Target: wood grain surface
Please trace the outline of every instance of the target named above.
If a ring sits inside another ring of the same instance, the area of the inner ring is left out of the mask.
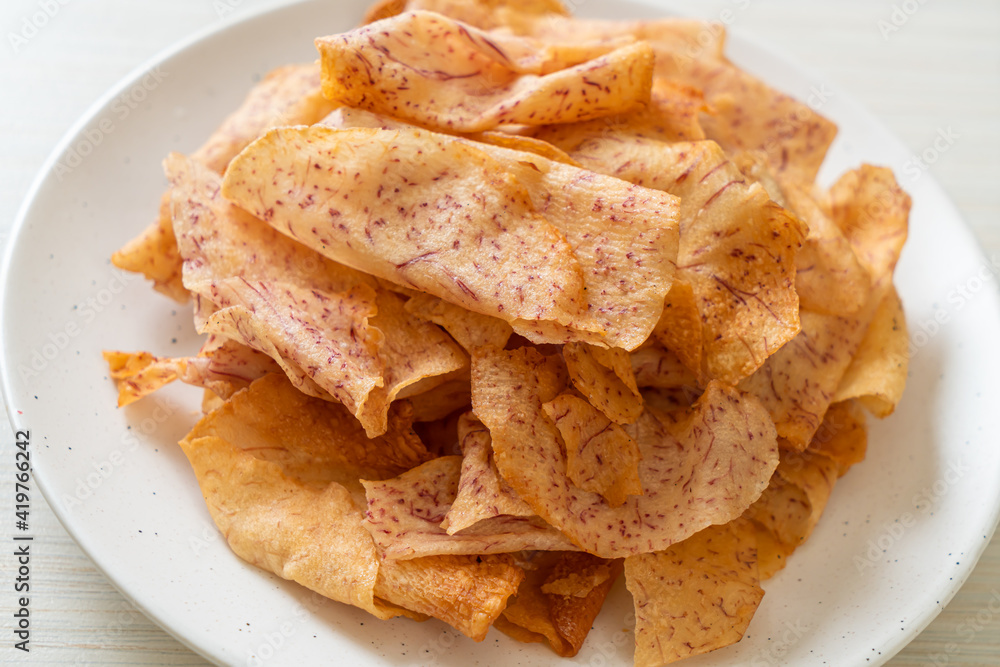
[[[845,90],[874,112],[916,154],[929,147],[940,130],[950,128],[959,138],[928,170],[951,196],[988,253],[1000,253],[1000,8],[998,0],[826,0],[729,0],[702,2],[688,1],[664,2],[664,6],[706,18],[718,18],[725,9],[733,10],[733,29],[758,37]],[[255,0],[4,0],[0,5],[0,242],[4,242],[32,179],[60,137],[86,108],[130,70],[181,38],[273,3]],[[202,665],[207,663],[132,608],[71,540],[37,493],[32,506],[34,541],[31,653],[12,649],[11,612],[15,597],[8,587],[15,564],[6,547],[0,559],[0,663],[39,665]],[[1000,613],[993,613],[1000,601],[1000,540],[996,536],[968,581],[939,617],[889,664],[893,667],[1000,665]],[[0,480],[13,480],[13,437],[5,416],[0,419]],[[12,39],[45,5],[52,15],[25,44]],[[14,505],[6,481],[0,489],[0,508],[6,516]],[[0,544],[10,544],[10,521],[0,522]],[[220,6],[233,10],[220,17]]]

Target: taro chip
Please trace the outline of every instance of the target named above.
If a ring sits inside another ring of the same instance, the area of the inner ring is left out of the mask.
[[[543,409],[559,430],[566,447],[566,473],[572,483],[578,488],[602,495],[613,509],[621,506],[628,495],[642,495],[643,491],[639,475],[640,452],[636,443],[619,425],[612,422],[602,413],[585,401],[571,394],[563,394],[542,405]]]
[[[867,429],[864,411],[858,401],[845,401],[831,405],[824,418],[823,422],[810,443],[808,451],[825,456],[836,462],[841,476],[852,466],[864,460],[867,448]]]
[[[184,283],[202,299],[221,309],[199,324],[202,330],[224,334],[274,358],[299,388],[315,396],[330,396],[347,404],[373,435],[384,431],[387,407],[407,387],[426,378],[442,377],[467,365],[465,354],[436,327],[407,314],[399,297],[379,288],[372,278],[327,259],[222,199],[220,179],[195,161],[174,154],[165,163],[173,185],[174,223],[184,263]]]
[[[343,407],[304,396],[279,375],[270,375],[254,383],[251,388],[203,419],[181,443],[199,481],[210,513],[235,553],[248,562],[292,580],[333,599],[357,606],[385,619],[397,614],[376,597],[379,564],[375,546],[361,524],[358,476],[386,476],[424,460],[426,452],[404,421],[394,421],[391,435],[370,444],[352,416]]]
[[[586,310],[565,328],[545,322],[513,322],[516,331],[537,343],[560,343],[577,340],[603,346],[633,349],[645,341],[661,312],[664,295],[671,287],[677,253],[673,214],[678,203],[668,195],[638,188],[623,181],[574,167],[561,151],[543,142],[513,135],[505,142],[494,141],[492,137],[501,133],[482,133],[468,136],[493,145],[479,147],[503,163],[529,191],[534,206],[567,238],[584,272],[586,293]],[[397,120],[359,110],[342,108],[323,121],[334,128],[416,129]],[[560,154],[550,160],[548,153],[554,150]],[[551,150],[538,149],[539,142]],[[517,145],[530,140],[532,145]]]
[[[731,63],[724,56],[725,29],[720,24],[694,20],[672,19],[633,22],[585,20],[550,15],[543,18],[511,24],[519,33],[550,41],[611,39],[632,36],[649,44],[655,53],[655,76],[702,90],[709,109],[699,117],[707,138],[717,141],[727,151],[762,150],[774,170],[799,182],[812,183],[838,128],[834,124],[817,113],[808,105],[777,91]]]
[[[456,0],[386,0],[385,5],[398,5],[398,10],[390,14],[388,9],[382,12],[389,16],[408,10],[425,10],[442,14],[484,30],[493,30],[499,28],[511,28],[530,25],[537,19],[547,19],[552,16],[569,16],[567,9],[559,0],[506,0],[499,2]]]
[[[696,377],[673,351],[657,345],[650,345],[631,353],[630,360],[636,384],[642,388],[676,389],[683,388],[696,392],[700,396],[701,388]]]
[[[273,131],[244,151],[227,172],[224,194],[285,233],[334,259],[408,289],[427,292],[463,308],[508,321],[517,332],[537,343],[561,343],[577,340],[632,350],[647,339],[661,314],[663,299],[673,279],[677,244],[677,199],[665,193],[641,188],[534,155],[414,129],[387,130],[365,129],[335,130],[318,126]],[[469,192],[475,206],[466,206],[454,196],[456,191]],[[315,195],[328,189],[338,193],[334,199],[322,202]],[[273,179],[262,183],[259,173],[274,173]],[[300,175],[295,170],[302,164],[314,165]]]
[[[505,607],[510,596],[515,593],[523,577],[523,573],[508,553],[499,555],[437,556],[407,560],[381,560],[379,579],[376,592],[380,597],[398,604],[405,609],[442,620],[477,642],[483,641],[489,629]]]
[[[576,388],[597,408],[616,424],[627,424],[635,422],[643,410],[642,398],[637,387],[629,354],[620,348],[606,349],[579,343],[571,343],[564,346],[563,354],[571,380]]]
[[[480,641],[524,576],[509,556],[427,558],[401,563],[382,561],[362,523],[364,496],[359,477],[387,478],[427,459],[428,453],[410,428],[405,411],[393,410],[387,435],[369,441],[356,421],[342,406],[305,396],[279,375],[268,375],[203,419],[181,444],[199,480],[210,512],[235,553],[248,562],[304,585],[330,598],[360,607],[383,619],[402,614],[422,619],[431,614]]]
[[[169,192],[162,196],[158,220],[149,225],[145,230],[112,255],[111,259],[114,266],[130,272],[140,273],[153,282],[153,288],[180,303],[186,303],[190,298],[190,294],[183,285],[181,272],[182,262],[178,249],[171,221]]]
[[[130,353],[121,351],[104,351],[103,356],[109,367],[111,378],[116,381],[119,390],[118,407],[124,407],[139,399],[176,380],[182,372],[186,363],[186,359],[158,358],[147,352]]]
[[[768,359],[764,366],[739,384],[740,389],[754,395],[767,409],[773,420],[778,433],[783,439],[783,448],[798,451],[804,450],[820,425],[833,396],[863,337],[870,306],[856,316],[841,317],[817,314],[805,311],[801,314],[802,332]]]
[[[271,131],[232,162],[223,187],[226,196],[283,232],[339,262],[393,282],[430,293],[475,312],[511,320],[520,318],[569,322],[583,306],[583,281],[578,263],[562,235],[533,210],[526,191],[494,159],[471,145],[418,131],[338,130],[318,126]],[[469,193],[473,204],[468,205],[454,195],[459,192]],[[272,174],[262,182],[262,173]],[[335,196],[320,196],[328,190]]]
[[[769,541],[770,559],[767,568],[769,574],[782,568],[791,554],[808,539],[820,519],[839,474],[839,465],[831,458],[808,452],[783,452],[781,463],[770,485],[761,497],[744,516],[754,521],[761,529],[770,535],[764,538]]]
[[[891,169],[864,165],[843,175],[830,190],[828,204],[832,219],[842,230],[854,249],[859,261],[869,272],[873,285],[884,285],[892,274],[908,233],[908,217],[912,202],[910,197],[899,187]]]
[[[738,521],[728,524],[710,527],[663,551],[625,558],[626,584],[634,599],[636,621],[635,636],[636,647],[634,664],[638,667],[657,667],[734,644],[741,639],[764,595],[758,571],[756,537],[749,522]]]
[[[871,277],[859,261],[851,244],[838,225],[829,218],[816,200],[799,185],[785,183],[783,190],[787,197],[790,208],[808,225],[808,234],[796,258],[796,287],[802,309],[824,314],[847,315],[855,313],[866,304],[872,284]]]
[[[607,43],[553,45],[516,37],[487,33],[435,13],[415,10],[345,33],[315,40],[323,63],[323,90],[328,100],[393,116],[428,128],[459,132],[477,132],[508,124],[542,124],[588,120],[628,110],[649,100],[654,55],[648,45],[624,40]]]
[[[474,414],[490,429],[497,467],[502,477],[541,517],[567,535],[584,550],[607,559],[664,549],[707,526],[736,519],[761,494],[777,464],[777,442],[772,423],[760,403],[720,383],[712,382],[692,409],[654,416],[647,408],[636,424],[625,428],[640,449],[639,478],[645,495],[628,497],[621,507],[612,508],[603,496],[575,487],[569,477],[559,432],[541,406],[557,397],[566,386],[566,373],[558,356],[547,357],[531,347],[507,351],[482,349],[473,357],[472,384]]]
[[[678,279],[673,284],[665,300],[663,314],[652,335],[664,346],[675,353],[681,362],[697,376],[701,374],[704,344],[702,338],[702,324],[695,293],[690,283]]]
[[[841,380],[833,400],[837,402],[856,398],[877,417],[884,418],[892,413],[902,396],[907,378],[909,359],[909,339],[905,317],[900,299],[895,288],[891,288],[882,299],[851,363]]]
[[[483,520],[502,515],[527,517],[534,516],[534,511],[518,497],[500,477],[495,465],[489,431],[469,413],[459,419],[457,427],[462,456],[461,474],[456,497],[441,525],[449,534],[454,534]]]
[[[500,319],[474,312],[427,294],[412,296],[406,303],[406,311],[415,316],[438,325],[445,329],[467,352],[471,352],[474,348],[486,345],[501,347],[505,346],[513,331],[508,323]]]
[[[578,653],[598,614],[608,593],[622,571],[622,561],[601,559],[586,553],[570,552],[534,552],[521,562],[526,574],[517,592],[495,624],[496,628],[517,640],[526,643],[547,641],[553,650],[562,657],[572,657]]]
[[[334,105],[323,97],[321,87],[321,70],[317,62],[307,64],[282,66],[272,71],[253,88],[240,108],[228,117],[206,142],[191,157],[219,174],[224,172],[231,159],[253,140],[271,128],[285,125],[314,124],[333,110]]]
[[[457,496],[463,457],[443,455],[389,480],[362,480],[367,498],[367,509],[364,523],[384,558],[405,560],[429,556],[502,554],[524,550],[574,550],[575,546],[562,534],[536,516],[517,516],[501,515],[481,520],[470,527],[449,536],[442,524]]]
[[[119,391],[119,408],[127,405],[178,379],[187,384],[208,389],[215,395],[227,399],[234,393],[267,374],[282,372],[280,367],[269,357],[234,341],[210,337],[197,357],[166,358],[154,356],[147,352],[129,353],[118,351],[105,351],[103,355],[109,366],[112,379],[116,381]]]
[[[799,303],[795,288],[795,257],[804,233],[801,223],[772,201],[758,183],[748,183],[718,145],[710,141],[668,143],[635,135],[612,137],[597,132],[577,136],[568,144],[557,144],[587,168],[680,197],[680,238],[677,279],[690,285],[690,294],[681,287],[676,295],[667,297],[677,304],[677,310],[668,310],[661,332],[672,326],[688,332],[692,322],[701,321],[701,348],[688,337],[663,339],[690,365],[700,358],[699,374],[733,383],[757,370],[767,358],[799,332]]]

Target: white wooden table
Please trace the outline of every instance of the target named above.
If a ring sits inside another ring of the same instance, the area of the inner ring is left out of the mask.
[[[755,34],[854,95],[885,122],[916,155],[931,147],[939,131],[951,131],[959,138],[928,167],[953,198],[988,253],[1000,253],[1000,1],[996,0],[830,0],[825,2],[797,0],[683,0],[665,3],[690,14],[717,19],[729,8],[735,29]],[[182,37],[273,3],[259,0],[4,0],[0,7],[0,244],[5,240],[24,195],[47,155],[68,127],[95,99],[133,68]],[[34,542],[31,654],[12,649],[11,615],[16,596],[8,588],[14,561],[9,553],[0,556],[0,664],[63,665],[201,665],[205,662],[131,608],[74,544],[39,496],[32,506]],[[990,612],[990,601],[1000,600],[1000,538],[995,538],[967,584],[933,624],[890,663],[894,667],[937,665],[1000,665],[1000,615]],[[5,417],[0,418],[0,480],[13,479],[12,435]],[[10,544],[9,521],[0,523],[0,544]],[[0,501],[3,511],[12,511],[13,500],[6,494]],[[232,9],[221,19],[220,9]]]

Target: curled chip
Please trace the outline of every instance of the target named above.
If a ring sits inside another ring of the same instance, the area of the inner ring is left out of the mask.
[[[129,353],[118,351],[105,351],[103,355],[109,365],[112,379],[116,380],[119,390],[119,407],[127,405],[178,379],[187,384],[204,388],[225,399],[268,373],[280,373],[281,369],[270,357],[231,340],[214,337],[209,337],[198,356],[173,358],[156,357],[147,352]]]
[[[648,45],[630,40],[580,45],[578,41],[557,45],[485,32],[438,14],[418,11],[409,12],[342,34],[315,40],[322,57],[324,95],[338,103],[387,114],[430,128],[461,132],[477,132],[508,124],[547,124],[592,119],[628,110],[649,100],[654,55]]]
[[[712,382],[692,409],[657,416],[647,409],[636,424],[626,429],[638,445],[641,457],[639,476],[644,496],[629,496],[621,507],[612,508],[602,496],[575,487],[569,477],[560,433],[541,407],[561,393],[567,382],[560,358],[546,357],[530,347],[507,351],[482,349],[473,357],[472,388],[474,413],[490,429],[497,467],[502,477],[540,516],[563,532],[583,550],[606,559],[662,550],[705,527],[735,519],[760,496],[778,462],[777,440],[771,421],[759,403],[720,383]]]
[[[892,413],[902,396],[909,366],[909,340],[905,317],[900,299],[895,289],[890,289],[884,296],[875,313],[851,363],[841,379],[833,399],[837,402],[856,398],[877,417],[884,418]]]
[[[563,534],[537,517],[501,515],[483,519],[463,530],[450,535],[442,524],[456,498],[463,460],[457,456],[441,456],[388,480],[363,480],[367,498],[367,509],[364,524],[386,559],[408,559],[439,555],[498,554],[529,550],[574,550],[574,545]]]
[[[417,294],[408,300],[405,307],[408,312],[419,318],[441,326],[470,354],[474,348],[486,345],[500,347],[505,346],[513,331],[509,324],[501,319],[470,311],[427,294]]]
[[[527,517],[534,516],[535,512],[504,483],[496,469],[489,430],[469,413],[459,419],[457,427],[459,441],[463,456],[459,484],[455,500],[441,524],[448,534],[452,534],[476,524],[481,520],[503,515]]]
[[[796,258],[796,290],[799,295],[801,308],[822,314],[847,316],[855,313],[863,307],[871,289],[871,276],[858,260],[850,243],[839,226],[830,219],[811,195],[806,193],[801,186],[786,183],[782,190],[789,203],[789,207],[808,225],[808,234]]]
[[[636,644],[635,667],[656,667],[725,647],[741,639],[764,595],[758,571],[755,533],[749,522],[741,520],[726,525],[712,526],[663,551],[625,558],[625,575],[628,588],[633,595],[636,620],[635,638]]]
[[[586,553],[572,552],[534,552],[526,554],[520,563],[525,572],[525,578],[503,612],[494,624],[497,629],[522,642],[547,642],[558,655],[571,658],[578,653],[609,591],[622,571],[622,561],[601,559]]]
[[[590,402],[612,421],[618,424],[634,423],[643,410],[643,404],[632,369],[631,360],[627,352],[619,348],[605,349],[583,344],[570,343],[564,346],[563,355],[571,379],[574,385]]]
[[[570,394],[563,394],[542,405],[543,409],[559,430],[565,444],[566,454],[566,473],[572,483],[578,488],[602,495],[612,508],[621,506],[628,495],[642,495],[643,491],[639,475],[640,452],[636,443],[619,425],[612,422],[603,414],[584,400]]]

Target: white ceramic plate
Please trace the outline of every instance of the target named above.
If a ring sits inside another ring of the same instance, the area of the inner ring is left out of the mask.
[[[8,249],[2,310],[4,392],[14,428],[31,428],[35,479],[66,529],[123,594],[180,640],[215,662],[227,664],[466,665],[548,665],[554,655],[540,645],[521,645],[495,632],[478,646],[439,622],[377,621],[357,610],[325,601],[237,559],[217,535],[187,463],[176,444],[198,415],[199,392],[178,386],[121,411],[99,351],[114,348],[174,355],[198,350],[188,311],[154,293],[144,281],[113,271],[107,257],[153,218],[164,183],[158,163],[170,150],[192,151],[242,98],[253,81],[275,65],[313,59],[312,37],[357,25],[366,1],[299,3],[235,23],[174,50],[138,72],[105,97],[67,136],[32,191]],[[906,151],[868,114],[836,89],[820,109],[841,127],[822,174],[824,181],[866,160],[894,167],[914,199],[911,236],[897,273],[915,348],[906,398],[892,419],[872,425],[869,458],[842,480],[816,533],[766,587],[767,595],[741,644],[685,663],[693,667],[725,664],[870,665],[883,663],[925,627],[962,584],[994,530],[1000,505],[1000,452],[993,435],[1000,431],[999,306],[993,283],[985,279],[990,268],[955,210],[929,176],[906,180]],[[619,583],[575,665],[631,665],[630,600]],[[757,44],[734,36],[730,58],[802,100],[823,83]],[[589,0],[579,13],[610,18],[654,17],[663,11],[609,0]]]

